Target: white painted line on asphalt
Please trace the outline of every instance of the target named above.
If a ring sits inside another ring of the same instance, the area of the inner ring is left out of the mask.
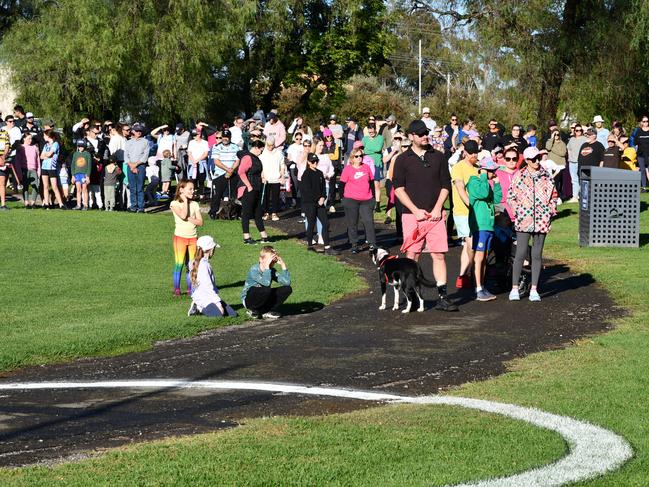
[[[168,379],[130,380],[83,382],[52,382],[0,383],[0,391],[50,390],[55,389],[100,389],[131,388],[162,389],[170,388],[187,389],[244,390],[333,397],[372,401],[384,401],[402,403],[458,406],[497,414],[524,421],[560,434],[570,446],[568,455],[554,463],[508,477],[479,481],[469,484],[462,484],[463,487],[507,487],[558,486],[599,476],[615,470],[632,457],[632,448],[623,438],[610,431],[586,422],[525,407],[477,399],[447,396],[430,396],[412,397],[381,393],[335,388],[311,387],[298,385],[239,381],[199,381]]]

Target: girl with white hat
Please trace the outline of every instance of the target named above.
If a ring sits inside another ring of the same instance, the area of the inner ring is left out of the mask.
[[[192,287],[192,303],[188,312],[188,316],[199,314],[211,317],[237,316],[237,314],[219,295],[211,265],[209,261],[213,254],[215,249],[220,247],[211,236],[201,236],[197,241],[196,245],[197,249],[194,259],[190,264],[190,276]]]

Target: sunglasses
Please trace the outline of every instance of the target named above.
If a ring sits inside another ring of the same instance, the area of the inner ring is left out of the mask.
[[[583,129],[574,129],[576,133],[577,132],[583,132]]]
[[[219,136],[218,136],[214,138],[217,140],[221,140],[223,138]]]
[[[429,135],[426,133],[422,133],[424,134],[415,133],[417,134],[413,134],[419,137],[426,137]]]
[[[541,156],[537,156],[533,158],[529,158],[526,160],[534,163],[535,163],[539,162],[541,158],[539,157]]]
[[[456,122],[459,120],[455,118],[453,118],[452,117],[451,122]]]
[[[354,158],[360,158],[364,157],[364,154],[357,154],[352,157]]]
[[[505,157],[504,160],[507,161],[511,162],[515,161],[518,161],[518,157]]]
[[[649,121],[649,120],[642,120],[642,123],[648,123]]]
[[[14,123],[14,120],[7,120],[6,123]]]

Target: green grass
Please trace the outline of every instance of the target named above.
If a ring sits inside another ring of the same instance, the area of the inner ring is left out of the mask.
[[[275,418],[254,420],[233,430],[181,439],[168,440],[113,450],[100,458],[54,467],[33,467],[16,470],[0,470],[0,482],[5,486],[22,485],[38,486],[115,485],[352,485],[408,486],[440,485],[524,470],[554,460],[564,454],[565,446],[558,435],[501,417],[444,406],[427,407],[403,405],[378,408],[346,414],[312,418]]]
[[[2,318],[0,328],[3,344],[0,348],[0,370],[94,355],[107,355],[145,349],[157,340],[190,336],[206,329],[243,322],[243,318],[219,319],[186,316],[189,300],[186,295],[179,299],[172,297],[172,250],[173,218],[169,213],[150,215],[134,215],[121,213],[27,210],[15,208],[1,215],[0,247],[3,251],[2,280]],[[365,286],[352,268],[310,253],[293,239],[281,239],[275,245],[292,272],[294,292],[287,303],[329,302]],[[249,267],[258,260],[259,246],[243,246],[239,222],[214,222],[207,219],[200,233],[213,235],[221,245],[211,261],[224,299],[233,305],[240,304],[240,292]]]
[[[421,406],[392,406],[318,418],[278,418],[253,420],[234,430],[189,438],[173,439],[114,450],[99,458],[50,468],[38,467],[0,471],[0,482],[4,485],[96,485],[119,484],[154,485],[166,484],[223,485],[323,485],[440,485],[517,472],[548,462],[566,453],[560,437],[519,422],[457,408]],[[649,393],[649,323],[647,246],[637,249],[582,249],[577,246],[577,219],[575,214],[557,220],[547,243],[546,255],[570,265],[577,272],[590,272],[599,284],[607,288],[619,304],[630,310],[631,314],[616,320],[616,330],[580,341],[567,349],[535,354],[512,362],[510,372],[497,378],[456,388],[452,393],[535,407],[593,422],[621,434],[631,442],[637,456],[616,473],[582,484],[592,486],[646,486],[649,473]],[[649,229],[649,211],[642,214],[642,229]],[[52,266],[45,281],[61,272]],[[52,308],[59,310],[56,299],[51,297]],[[62,237],[52,234],[51,238],[58,242]],[[123,262],[121,270],[133,269]],[[560,207],[574,210],[574,204]],[[161,288],[168,294],[167,282]],[[168,249],[165,261],[171,260]],[[42,301],[32,297],[36,305]]]

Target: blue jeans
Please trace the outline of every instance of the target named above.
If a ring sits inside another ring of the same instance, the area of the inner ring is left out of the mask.
[[[128,175],[129,186],[131,205],[130,210],[139,210],[144,211],[145,206],[144,197],[144,185],[146,166],[142,164],[137,167],[137,173],[134,173],[129,170]]]

